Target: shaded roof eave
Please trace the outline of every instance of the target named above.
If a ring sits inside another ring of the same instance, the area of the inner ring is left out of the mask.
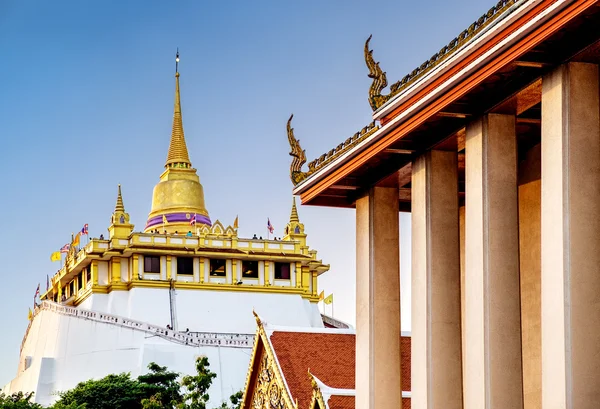
[[[402,111],[388,120],[381,128],[349,150],[307,177],[293,189],[293,194],[300,195],[303,203],[309,203],[327,188],[348,175],[363,162],[373,157],[382,151],[389,145],[431,118],[445,106],[465,94],[499,68],[501,64],[506,64],[541,43],[544,39],[558,31],[562,26],[595,3],[591,0],[574,3],[568,0],[546,1],[531,1],[529,5],[523,6],[508,18],[500,21],[448,60],[447,64],[458,64],[465,58],[467,50],[472,54],[478,47],[482,47],[492,34],[497,35],[502,39],[468,64],[453,74],[443,78],[448,69],[442,67],[433,70],[387,104],[381,108],[389,112],[396,106],[412,98],[428,84],[441,79],[440,83]],[[551,25],[545,23],[570,6],[578,8],[559,24]],[[523,13],[532,12],[532,7],[545,7],[531,18],[523,19]],[[518,27],[506,27],[520,17],[524,20]],[[502,26],[508,33],[495,34]],[[379,110],[373,116],[380,118],[383,111]],[[466,78],[473,78],[465,86],[463,82]],[[532,34],[536,34],[531,41],[527,36]]]

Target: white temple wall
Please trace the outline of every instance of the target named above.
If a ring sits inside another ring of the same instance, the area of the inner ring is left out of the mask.
[[[113,291],[108,294],[108,313],[123,316],[130,316],[129,299],[129,291]]]
[[[107,261],[98,261],[98,284],[101,285],[107,285],[108,283],[108,274],[109,270]]]
[[[128,282],[129,280],[129,265],[131,261],[131,259],[129,258],[125,258],[121,260],[121,271],[120,273],[122,282]]]
[[[132,288],[130,291],[126,292],[129,296],[129,318],[136,320],[150,323],[155,325],[164,327],[171,322],[170,314],[169,291],[162,288]]]
[[[176,299],[177,323],[180,330],[202,331],[236,333],[253,333],[256,327],[256,323],[252,314],[254,309],[263,319],[272,324],[294,326],[323,327],[322,320],[317,305],[311,303],[298,295],[241,292],[231,291],[210,291],[176,290]]]
[[[189,329],[195,332],[254,333],[256,324],[252,314],[253,310],[270,323],[278,325],[295,326],[324,327],[317,305],[304,299],[300,295],[240,292],[236,291],[204,291],[179,289],[175,291],[177,325],[179,330]],[[163,288],[134,288],[129,291],[114,291],[108,294],[93,294],[81,304],[79,308],[117,315],[163,327],[171,323],[170,310],[169,291]]]
[[[6,393],[21,391],[35,391],[35,401],[44,405],[49,405],[56,399],[53,392],[71,389],[79,382],[92,378],[97,379],[112,373],[131,372],[132,378],[147,372],[147,365],[151,362],[166,366],[171,370],[185,374],[193,374],[195,358],[205,354],[209,359],[211,370],[218,375],[209,392],[211,397],[210,407],[218,406],[222,400],[228,399],[231,394],[243,388],[252,348],[210,347],[212,346],[194,347],[177,344],[141,331],[73,316],[62,315],[52,311],[42,310],[34,318],[20,358],[31,357],[31,365],[21,373],[2,390]]]

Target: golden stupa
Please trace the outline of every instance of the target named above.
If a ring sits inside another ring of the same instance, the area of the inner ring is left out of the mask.
[[[207,210],[206,211],[203,189],[198,176],[190,161],[184,135],[181,112],[179,74],[178,69],[179,55],[178,52],[176,57],[175,92],[175,98],[173,122],[171,138],[164,172],[160,175],[160,182],[154,187],[151,211],[145,228],[145,232],[153,231],[157,229],[161,232],[165,231],[169,233],[195,231],[195,225],[212,225]]]

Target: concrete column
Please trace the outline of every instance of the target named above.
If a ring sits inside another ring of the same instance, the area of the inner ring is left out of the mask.
[[[462,366],[463,376],[466,370],[465,367],[465,321],[464,323],[465,315],[465,226],[465,222],[466,210],[464,205],[459,207],[459,229],[460,237],[459,241],[460,251],[460,275],[461,307],[461,338]],[[464,395],[464,381],[463,383],[463,397]]]
[[[541,145],[536,145],[528,151],[519,164],[519,185],[518,189],[519,203],[519,236],[520,258],[521,314],[524,409],[541,409],[541,403],[541,178]]]
[[[542,93],[542,166],[541,264],[542,288],[541,305],[542,349],[542,408],[547,409],[596,409],[600,403],[600,135],[598,66],[591,64],[571,63],[558,68],[543,78]]]
[[[412,169],[412,303],[411,404],[414,408],[431,409],[463,409],[462,388],[461,326],[460,260],[458,193],[458,165],[456,152],[429,151],[414,162]]]
[[[517,182],[517,159],[515,117],[508,115],[489,114],[468,124],[466,132],[466,172],[465,283],[465,409],[519,409],[523,407],[521,351],[518,219]]]
[[[400,312],[399,245],[399,223],[398,188],[375,188],[369,190],[367,195],[356,201],[356,254],[357,258],[356,305],[356,407],[363,409],[401,408]]]

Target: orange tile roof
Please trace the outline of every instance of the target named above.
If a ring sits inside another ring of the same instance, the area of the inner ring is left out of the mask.
[[[312,387],[308,375],[308,369],[315,376],[328,386],[335,388],[348,389],[354,389],[355,351],[355,336],[351,334],[287,332],[276,331],[270,336],[270,340],[293,399],[298,401],[298,408],[308,408],[310,404],[312,395]]]
[[[334,395],[329,398],[327,403],[330,409],[355,409],[355,396],[338,396]]]
[[[347,389],[355,389],[355,334],[326,333],[318,332],[297,332],[275,331],[270,336],[270,341],[293,399],[298,401],[298,408],[308,408],[310,404],[312,395],[312,386],[308,376],[308,371],[330,388]],[[402,372],[402,388],[405,392],[410,390],[410,337],[401,337]],[[329,401],[331,409],[354,409],[354,397],[332,396]],[[403,403],[404,408],[408,407]]]

